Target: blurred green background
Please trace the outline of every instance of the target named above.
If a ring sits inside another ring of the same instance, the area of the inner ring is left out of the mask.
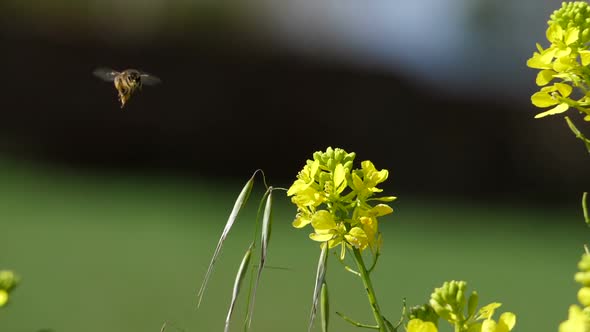
[[[471,0],[280,1],[150,0],[0,1],[0,36],[2,72],[0,91],[0,269],[15,269],[23,280],[0,315],[0,332],[58,331],[158,331],[165,320],[169,331],[221,331],[236,269],[249,242],[256,203],[252,201],[228,239],[201,308],[196,310],[196,293],[236,196],[254,169],[263,168],[271,185],[288,187],[312,152],[331,146],[357,152],[358,161],[371,159],[377,167],[391,170],[385,193],[398,196],[394,214],[383,221],[384,252],[374,276],[381,304],[392,320],[398,317],[404,296],[409,306],[424,303],[433,289],[449,279],[464,279],[480,293],[482,304],[499,300],[503,309],[517,313],[519,331],[555,330],[577,298],[573,275],[588,238],[579,203],[582,191],[590,189],[586,152],[559,117],[534,121],[537,110],[530,104],[536,72],[524,66],[538,42],[544,43],[547,16],[562,2]],[[252,331],[306,331],[319,247],[308,240],[308,231],[290,227],[295,211],[286,197],[277,198],[269,265],[289,268],[264,271]],[[360,283],[332,259],[328,275],[333,308],[364,322],[372,320]],[[160,77],[164,84],[143,89],[121,112],[113,87],[91,76],[98,66],[141,69]],[[334,315],[333,331],[355,331]],[[244,301],[239,302],[237,318],[244,314]]]
[[[55,331],[158,331],[164,321],[185,331],[218,331],[222,329],[236,269],[251,236],[256,194],[230,234],[200,310],[195,310],[196,294],[219,235],[241,185],[215,183],[205,179],[186,180],[181,178],[131,174],[105,175],[65,172],[59,169],[42,169],[25,164],[3,160],[0,165],[2,186],[5,193],[0,201],[2,238],[0,249],[3,267],[15,268],[23,278],[21,286],[13,293],[12,302],[1,314],[0,330],[20,332],[49,328]],[[485,204],[469,204],[438,199],[428,200],[402,196],[394,205],[396,212],[382,222],[384,253],[373,276],[382,306],[392,319],[398,317],[403,297],[412,305],[424,303],[432,290],[446,280],[455,279],[468,280],[470,289],[478,289],[482,303],[497,301],[504,303],[502,309],[518,313],[518,331],[552,330],[565,318],[568,306],[575,302],[577,287],[572,279],[588,233],[576,205],[562,208],[516,207],[491,201]],[[297,230],[289,226],[295,211],[284,195],[276,198],[272,241],[268,264],[290,270],[266,270],[262,278],[253,327],[257,331],[301,331],[306,329],[318,251],[318,245],[307,239],[308,230]],[[370,323],[371,317],[359,280],[343,270],[332,256],[328,276],[333,309]],[[355,331],[335,316],[332,321],[335,331]],[[245,312],[243,299],[237,311],[238,318]]]

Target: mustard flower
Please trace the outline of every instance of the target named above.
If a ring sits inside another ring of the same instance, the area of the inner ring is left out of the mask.
[[[393,209],[384,203],[393,201],[396,197],[375,197],[376,193],[383,191],[376,186],[388,179],[388,170],[378,170],[371,161],[362,161],[360,169],[352,169],[355,155],[338,148],[327,148],[325,152],[319,151],[313,154],[313,160],[308,160],[289,189],[287,193],[291,200],[297,207],[297,213],[293,223],[293,227],[300,228],[311,225],[315,231],[309,236],[313,240],[319,242],[328,242],[329,249],[341,244],[341,257],[343,258],[347,247],[352,247],[363,250],[369,247],[373,249],[378,248],[381,237],[378,228],[378,218],[393,212]],[[378,204],[371,204],[371,201],[378,201]]]
[[[559,332],[590,332],[590,319],[587,313],[584,312],[580,307],[576,305],[572,305],[569,309],[569,314],[568,319],[560,324],[559,328]]]
[[[429,321],[423,321],[419,319],[411,319],[408,323],[406,328],[407,332],[438,332],[438,330],[435,324]]]

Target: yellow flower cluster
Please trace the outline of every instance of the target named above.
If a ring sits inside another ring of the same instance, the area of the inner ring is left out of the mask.
[[[583,310],[579,305],[570,305],[568,319],[560,324],[559,328],[559,332],[590,332],[590,254],[585,253],[578,264],[579,272],[576,273],[575,280],[583,286],[578,293],[578,301],[584,306]]]
[[[585,120],[590,122],[590,96],[588,92],[590,78],[587,67],[590,63],[590,51],[587,46],[590,39],[590,5],[584,1],[564,3],[561,8],[552,14],[546,34],[547,40],[551,43],[548,48],[544,49],[537,43],[537,50],[527,62],[527,66],[540,70],[536,79],[536,84],[542,88],[531,97],[532,103],[539,108],[548,109],[536,115],[535,118],[564,113],[571,108],[577,109],[581,113],[585,115]],[[573,94],[574,88],[583,93]]]
[[[475,290],[467,299],[466,294],[467,283],[464,281],[454,281],[446,282],[440,287],[435,289],[428,304],[412,308],[410,312],[410,320],[407,325],[407,332],[438,332],[437,322],[440,317],[455,327],[455,331],[462,332],[508,332],[512,330],[516,323],[516,314],[509,312],[502,313],[497,321],[492,318],[496,310],[500,307],[501,303],[494,302],[482,307],[476,313],[479,297]]]
[[[287,193],[298,210],[293,226],[297,228],[302,228],[311,224],[314,230],[310,237],[313,241],[326,242],[330,248],[341,245],[341,257],[343,258],[347,245],[363,250],[369,247],[376,250],[380,245],[381,237],[378,228],[378,217],[392,213],[393,209],[388,205],[383,203],[393,201],[396,197],[374,197],[375,194],[383,191],[376,186],[385,181],[389,174],[387,170],[377,170],[371,161],[362,161],[360,169],[352,169],[354,159],[356,155],[338,148],[334,149],[329,148],[324,152],[315,152],[313,160],[308,160]],[[373,201],[379,202],[374,205],[369,204]]]

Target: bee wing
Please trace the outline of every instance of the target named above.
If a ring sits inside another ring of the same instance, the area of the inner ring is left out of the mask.
[[[142,84],[149,85],[155,85],[161,83],[161,80],[157,77],[147,73],[142,72],[140,76],[141,76],[141,80]]]
[[[93,72],[94,75],[101,79],[105,81],[111,82],[114,81],[115,77],[120,73],[110,68],[102,67],[95,69]]]

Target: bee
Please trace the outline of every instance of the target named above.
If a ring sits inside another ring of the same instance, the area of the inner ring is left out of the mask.
[[[103,80],[109,82],[114,82],[115,87],[118,92],[118,97],[121,104],[122,109],[135,91],[140,91],[143,85],[155,85],[161,82],[160,79],[152,75],[136,69],[127,69],[121,72],[108,68],[98,68],[93,71],[94,75]]]

